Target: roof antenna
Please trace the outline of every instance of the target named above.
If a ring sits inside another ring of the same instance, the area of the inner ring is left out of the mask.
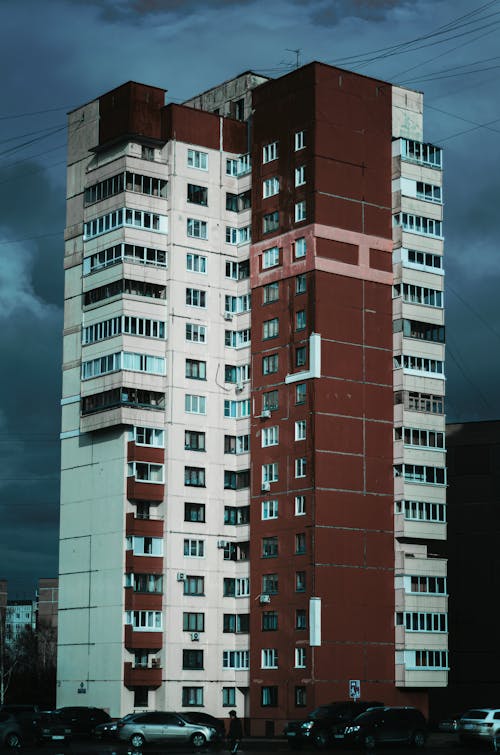
[[[300,64],[300,56],[301,48],[295,49],[284,48],[288,51],[295,53],[296,57],[296,63],[295,68],[299,68]]]

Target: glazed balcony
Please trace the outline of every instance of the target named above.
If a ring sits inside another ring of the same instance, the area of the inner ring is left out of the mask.
[[[132,587],[125,587],[125,610],[131,610],[135,611],[142,610],[152,610],[161,611],[162,607],[162,593],[152,593],[138,592],[134,591]]]
[[[135,555],[132,550],[127,550],[125,556],[125,571],[128,573],[132,572],[138,574],[163,574],[163,556],[143,555]]]
[[[124,682],[125,686],[130,688],[139,687],[146,687],[154,689],[161,686],[162,678],[162,670],[159,665],[147,666],[135,666],[130,662],[124,662]]]
[[[129,441],[128,446],[127,461],[140,461],[160,464],[164,464],[165,456],[165,449],[161,447],[137,445],[134,441]]]
[[[163,537],[164,527],[163,519],[157,518],[151,518],[147,519],[135,517],[133,512],[128,512],[126,515],[126,534],[127,536],[131,535],[149,537]]]
[[[163,501],[165,494],[165,487],[164,483],[156,483],[141,481],[130,475],[127,479],[127,498],[130,500],[158,501],[159,502]]]

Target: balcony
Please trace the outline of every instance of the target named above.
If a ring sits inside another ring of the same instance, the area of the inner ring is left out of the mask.
[[[448,669],[409,669],[403,664],[396,664],[396,677],[395,681],[396,687],[422,688],[435,687],[446,687],[448,683]]]
[[[154,689],[161,686],[162,678],[162,668],[158,665],[149,667],[141,666],[135,666],[130,662],[124,662],[124,685],[129,688],[140,687],[142,686]]]
[[[153,519],[136,518],[133,512],[126,513],[126,535],[129,536],[159,537],[163,537],[164,527],[163,519],[157,518]]]
[[[141,481],[132,476],[127,478],[127,498],[130,500],[163,501],[165,494],[165,487],[164,483],[154,483]]]
[[[124,630],[124,641],[125,647],[129,650],[141,649],[144,650],[158,651],[162,648],[163,642],[163,637],[162,632],[140,631],[134,631],[134,628],[130,625],[125,625]]]
[[[128,447],[127,460],[131,462],[132,461],[147,462],[157,464],[164,464],[165,458],[165,450],[163,447],[149,446],[136,445],[134,441],[128,441]]]
[[[125,610],[162,610],[162,593],[153,593],[135,592],[130,586],[125,589]]]
[[[127,550],[125,554],[125,571],[140,574],[163,574],[163,556],[143,555],[135,555],[132,550]]]

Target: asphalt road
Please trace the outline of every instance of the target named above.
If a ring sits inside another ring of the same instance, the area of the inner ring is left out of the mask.
[[[209,755],[214,752],[218,755],[230,755],[226,749],[221,749],[213,751],[209,749],[199,750],[193,750],[190,746],[183,749],[164,746],[147,746],[142,751],[133,749],[130,745],[114,740],[97,741],[93,740],[75,739],[69,745],[59,746],[55,744],[47,744],[42,748],[23,748],[21,752],[27,755],[163,755]],[[422,751],[422,755],[466,755],[492,752],[492,747],[467,747],[459,744],[455,734],[431,733],[426,746]],[[248,755],[253,752],[265,755],[276,755],[277,750],[283,755],[290,753],[297,754],[290,750],[286,741],[280,738],[271,739],[257,738],[244,739],[239,755]],[[395,747],[380,747],[375,750],[376,755],[406,755],[410,752],[419,752],[407,746]],[[337,747],[324,751],[324,755],[352,755],[364,751]],[[302,749],[300,755],[318,755],[318,750]]]

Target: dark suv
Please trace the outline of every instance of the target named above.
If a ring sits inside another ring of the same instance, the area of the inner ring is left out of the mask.
[[[93,707],[77,706],[59,707],[55,712],[60,720],[69,726],[73,734],[86,735],[91,735],[97,725],[111,720],[110,715],[105,711],[101,709]]]
[[[304,744],[314,744],[317,748],[322,749],[337,742],[341,742],[344,738],[344,731],[347,725],[359,714],[373,707],[384,707],[383,703],[375,701],[351,701],[336,702],[319,706],[308,714],[307,719],[289,722],[285,728],[284,733],[292,749],[298,749]]]
[[[366,749],[371,749],[380,743],[404,743],[419,747],[424,747],[427,737],[427,723],[423,714],[414,707],[385,707],[367,711],[356,717],[345,729],[345,743],[351,743],[362,746]]]

